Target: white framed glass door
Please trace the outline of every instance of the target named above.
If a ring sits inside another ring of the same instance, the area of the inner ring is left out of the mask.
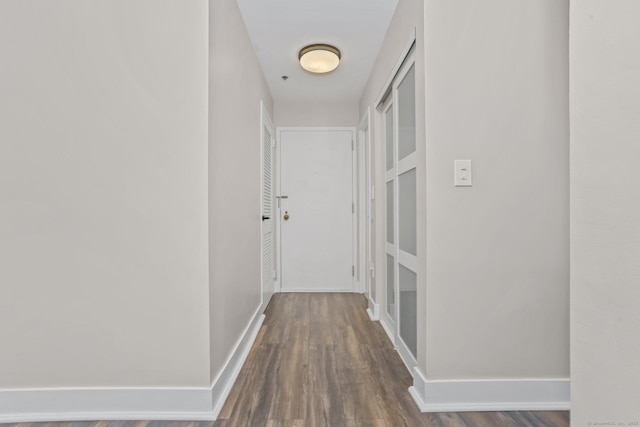
[[[395,240],[395,186],[395,179],[396,175],[395,166],[395,137],[395,105],[393,101],[393,96],[389,98],[383,107],[385,146],[385,191],[386,223],[385,244],[386,252],[385,299],[385,312],[389,326],[395,330],[397,316],[396,315],[397,302],[395,284],[396,249]]]
[[[415,67],[412,56],[398,75],[393,90],[396,107],[396,158],[397,186],[396,209],[396,227],[398,239],[397,250],[396,286],[398,298],[398,335],[401,345],[397,347],[406,360],[415,360],[417,356],[417,230],[416,177],[416,118],[415,95]],[[409,354],[403,354],[407,349]]]
[[[415,72],[414,56],[411,52],[392,83],[391,90],[382,110],[384,126],[385,147],[386,245],[386,289],[385,319],[393,330],[394,344],[407,365],[415,365],[417,356],[417,248],[416,139]]]

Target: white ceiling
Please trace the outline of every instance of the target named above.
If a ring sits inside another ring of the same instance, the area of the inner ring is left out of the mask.
[[[358,102],[373,66],[396,6],[398,0],[237,0],[240,9],[272,95],[275,101],[313,101]],[[298,63],[297,56],[300,49],[313,43],[326,43],[336,46],[342,53],[341,65],[333,72],[323,75],[314,75],[303,70]],[[290,78],[285,82],[281,78],[284,74]]]

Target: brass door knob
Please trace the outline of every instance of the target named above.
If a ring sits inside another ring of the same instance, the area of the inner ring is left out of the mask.
[[[285,213],[283,217],[283,218],[285,221],[289,219],[290,215],[289,217],[288,211],[285,211]]]

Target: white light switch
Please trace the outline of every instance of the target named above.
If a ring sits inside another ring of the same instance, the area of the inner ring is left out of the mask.
[[[471,160],[454,160],[454,185],[457,187],[468,186],[472,186],[472,177]]]

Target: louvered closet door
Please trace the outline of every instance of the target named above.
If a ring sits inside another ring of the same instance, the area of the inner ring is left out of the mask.
[[[262,238],[262,282],[263,300],[265,304],[269,301],[275,290],[275,277],[276,273],[275,266],[274,202],[273,186],[274,164],[274,146],[273,131],[272,127],[265,125],[262,132]]]

